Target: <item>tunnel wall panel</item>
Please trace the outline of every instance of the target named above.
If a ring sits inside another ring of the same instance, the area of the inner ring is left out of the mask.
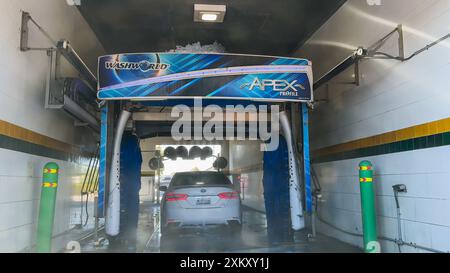
[[[347,231],[361,233],[360,203],[357,165],[363,159],[371,160],[374,166],[379,235],[397,238],[397,224],[392,185],[401,183],[407,186],[408,192],[399,196],[402,216],[403,240],[444,251],[450,251],[450,222],[447,214],[450,204],[449,170],[450,150],[450,108],[449,75],[450,44],[448,40],[405,62],[390,60],[363,60],[360,64],[360,86],[342,83],[353,81],[353,69],[349,69],[315,92],[316,99],[326,99],[311,114],[311,137],[313,165],[324,190],[324,202],[319,204],[319,214],[326,221]],[[366,1],[349,0],[296,53],[312,61],[315,78],[319,78],[359,46],[369,46],[403,23],[406,56],[447,34],[450,17],[450,2],[445,0],[422,1],[418,0],[404,0],[380,1],[382,5],[368,5]],[[343,233],[323,223],[318,225],[321,232],[358,246],[362,246],[361,238]],[[379,51],[397,55],[397,38],[395,34]],[[397,252],[397,246],[392,243],[382,241],[382,251]],[[417,249],[402,247],[404,252],[422,252]]]
[[[96,57],[105,53],[93,32],[76,9],[67,5],[65,1],[51,0],[24,0],[20,1],[5,0],[0,2],[1,15],[0,20],[0,54],[3,64],[0,68],[0,228],[0,252],[9,252],[26,251],[35,244],[36,225],[42,175],[42,168],[46,162],[55,161],[60,165],[61,172],[57,198],[56,214],[54,230],[54,249],[59,250],[69,241],[63,234],[79,222],[79,187],[88,162],[80,157],[79,153],[75,153],[71,150],[88,151],[94,148],[95,142],[90,131],[74,126],[72,119],[55,110],[44,109],[46,75],[48,68],[48,58],[45,51],[35,51],[23,52],[19,50],[21,10],[27,11],[54,39],[66,38],[94,72],[96,68]],[[29,47],[50,47],[49,43],[43,35],[30,23]],[[66,61],[61,61],[61,74],[67,76],[78,76]],[[92,206],[89,204],[89,213],[93,214]]]
[[[237,174],[241,176],[241,194],[242,202],[244,205],[262,212],[265,212],[264,199],[264,191],[262,181],[263,171],[262,169],[263,153],[260,149],[261,141],[230,141],[229,148],[229,164],[230,172]]]

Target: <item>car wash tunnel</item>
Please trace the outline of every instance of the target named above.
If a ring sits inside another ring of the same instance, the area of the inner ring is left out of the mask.
[[[0,53],[2,57],[0,96],[0,252],[55,253],[145,253],[153,257],[167,253],[246,253],[446,253],[450,251],[450,95],[448,78],[450,51],[450,0],[288,0],[278,1],[92,0],[0,0]]]
[[[194,251],[227,251],[264,248],[286,243],[287,250],[295,248],[294,232],[305,228],[305,213],[312,213],[312,202],[310,170],[309,152],[308,123],[307,103],[311,102],[311,63],[305,59],[258,56],[252,55],[176,53],[135,53],[103,56],[99,60],[99,97],[104,98],[100,147],[100,158],[98,192],[106,193],[98,201],[98,211],[103,211],[105,218],[105,233],[109,239],[109,247],[129,247],[133,252],[137,250],[137,229],[140,225],[153,226],[153,231],[142,251],[175,251],[179,249]],[[142,181],[142,162],[147,166],[149,178],[144,180],[152,197],[149,206],[139,206],[139,191]],[[148,210],[146,214],[157,215],[139,224],[140,208]],[[139,69],[114,70],[119,64],[132,65],[133,61],[139,65]],[[293,119],[297,131],[295,140],[292,130]],[[250,234],[243,237],[242,232]]]

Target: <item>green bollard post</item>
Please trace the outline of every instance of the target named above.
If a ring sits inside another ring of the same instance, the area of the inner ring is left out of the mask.
[[[41,189],[41,194],[40,203],[38,224],[37,243],[37,253],[46,253],[51,252],[52,236],[56,198],[57,189],[58,183],[58,177],[59,167],[55,162],[50,162],[45,165],[43,171],[43,181]]]
[[[359,165],[359,180],[360,184],[361,204],[363,231],[364,251],[367,253],[381,253],[380,245],[377,239],[377,228],[375,200],[375,196],[373,182],[373,170],[372,165],[370,161],[362,161]]]

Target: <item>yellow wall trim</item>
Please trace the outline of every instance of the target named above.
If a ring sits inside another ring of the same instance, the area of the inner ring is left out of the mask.
[[[337,153],[348,151],[361,148],[364,148],[391,143],[399,141],[412,139],[441,133],[450,132],[450,118],[443,119],[410,127],[381,134],[352,141],[334,145],[314,150],[312,154],[316,157]]]
[[[44,135],[35,132],[30,130],[2,120],[0,120],[0,135],[2,135],[21,140],[35,144],[47,147],[51,149],[57,150],[69,153],[75,153],[79,152],[79,149],[70,144],[66,143]]]

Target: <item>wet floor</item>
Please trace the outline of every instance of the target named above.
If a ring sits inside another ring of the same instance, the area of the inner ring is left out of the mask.
[[[266,220],[264,214],[250,209],[244,209],[243,214],[243,224],[241,233],[234,233],[225,228],[205,228],[185,230],[165,236],[161,236],[159,229],[159,205],[151,203],[143,203],[141,207],[137,236],[136,252],[152,253],[159,252],[194,252],[198,253],[213,252],[239,252],[248,253],[257,252],[266,253],[270,252],[279,253],[324,253],[341,252],[352,253],[361,252],[360,249],[349,245],[332,238],[319,234],[313,239],[308,238],[308,231],[302,231],[296,234],[294,243],[273,246],[268,244],[266,228]],[[127,248],[109,249],[107,243],[101,247],[93,248],[92,243],[83,247],[84,252],[129,252]]]
[[[158,226],[155,230],[154,236],[150,240],[143,252],[229,252],[264,247],[268,246],[265,234],[266,227],[264,214],[249,210],[244,210],[243,215],[244,222],[243,223],[242,231],[237,233],[230,230],[225,227],[211,227],[205,228],[185,229],[173,234],[162,236],[159,233]]]

